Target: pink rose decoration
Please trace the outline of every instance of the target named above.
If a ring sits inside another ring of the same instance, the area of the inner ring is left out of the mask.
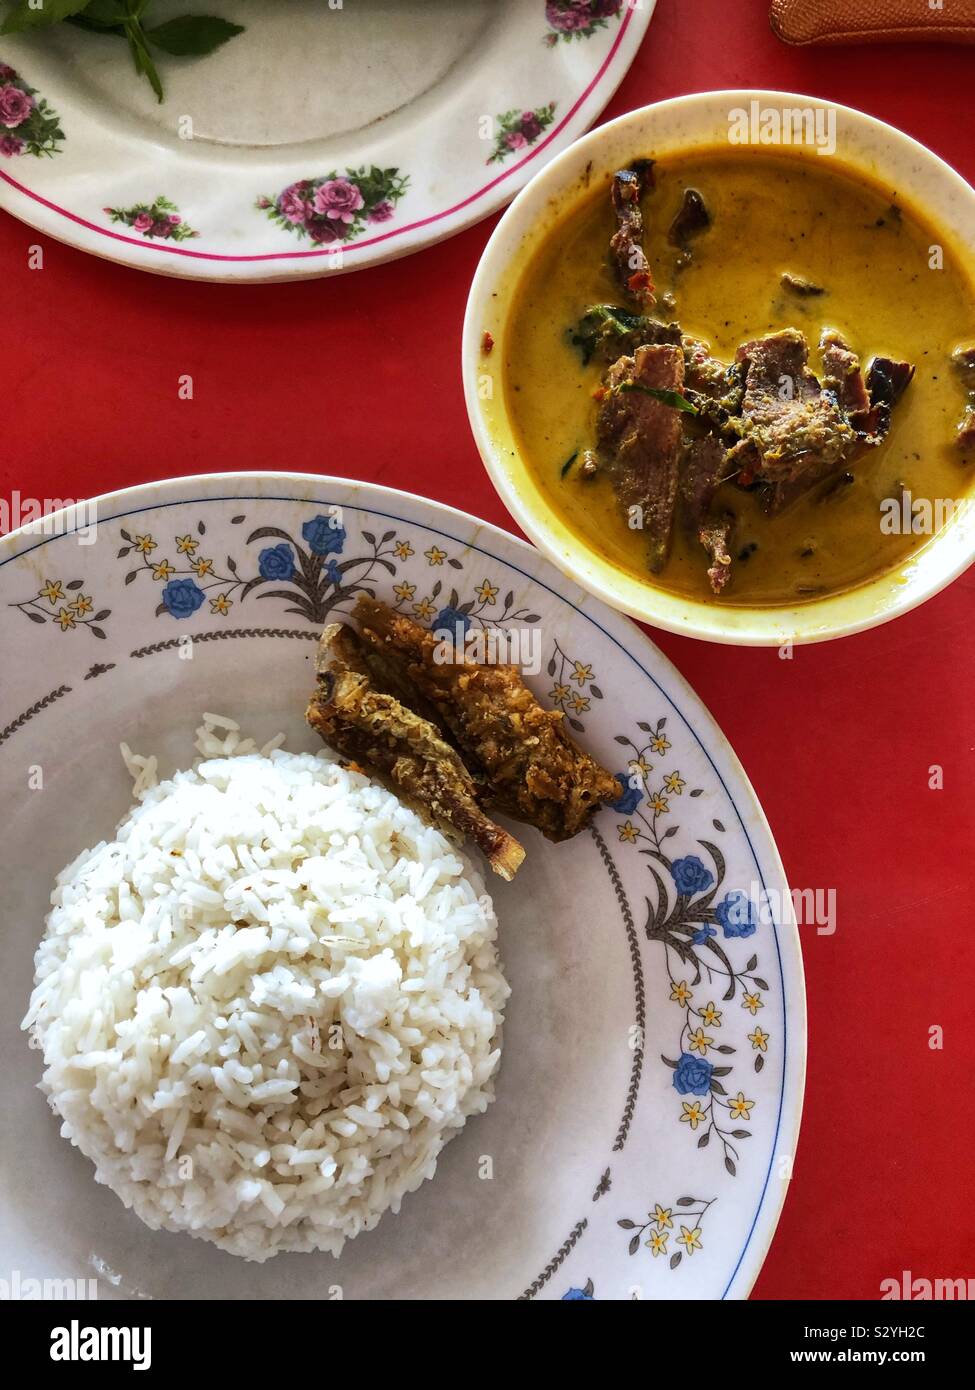
[[[0,138],[0,154],[7,156],[16,156],[21,154],[24,148],[24,142],[16,137],[7,135]]]
[[[364,199],[358,187],[347,179],[338,178],[324,182],[316,191],[314,205],[317,212],[334,220],[349,224],[354,220],[355,215],[364,205]]]
[[[317,244],[330,244],[340,239],[340,233],[335,224],[327,221],[314,221],[307,226],[310,239]]]
[[[198,232],[192,229],[178,212],[167,210],[166,199],[160,197],[149,207],[112,208],[107,206],[104,211],[114,223],[121,223],[139,233],[148,240],[160,239],[181,241],[198,236]]]
[[[293,183],[281,193],[277,204],[278,210],[283,217],[292,224],[303,223],[312,211],[311,205],[303,195],[299,185]]]
[[[525,146],[527,143],[526,137],[521,131],[515,130],[506,134],[505,139],[505,144],[511,149],[517,149]]]
[[[7,85],[0,88],[0,124],[10,129],[19,126],[28,118],[34,106],[33,98],[19,88],[11,85]]]
[[[611,17],[619,13],[623,0],[547,0],[545,9],[547,21],[551,27],[562,32],[569,32],[591,29],[595,21]]]
[[[265,211],[278,226],[301,237],[308,236],[318,247],[349,242],[366,223],[385,223],[394,216],[395,205],[410,181],[396,169],[380,170],[374,167],[368,175],[350,168],[341,176],[333,170],[330,176],[293,182],[272,198],[260,195],[255,205]],[[360,185],[361,178],[366,191]]]
[[[591,20],[591,12],[589,8],[588,0],[548,0],[546,7],[546,19],[552,27],[563,32],[569,32],[582,28],[589,27]]]
[[[520,122],[520,129],[525,138],[529,142],[534,141],[541,134],[542,126],[535,113],[531,111],[527,111],[522,114]]]

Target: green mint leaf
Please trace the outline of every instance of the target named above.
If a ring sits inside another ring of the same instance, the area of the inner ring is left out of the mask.
[[[66,22],[85,31],[102,35],[112,35],[125,38],[125,30],[122,23],[114,24],[104,24],[89,20],[85,15],[69,16]]]
[[[33,8],[28,4],[28,0],[20,0],[9,13],[0,28],[2,34],[16,33],[33,29],[51,26],[85,9],[90,0],[44,0],[40,8]]]
[[[164,95],[162,83],[157,70],[152,60],[147,51],[143,55],[143,70],[159,103],[163,101]]]
[[[163,87],[146,43],[145,35],[137,19],[130,19],[126,30],[137,71],[145,75],[159,103],[163,101]]]
[[[86,7],[73,21],[83,27],[100,30],[117,28],[122,25],[128,13],[122,0],[88,0]]]
[[[243,31],[243,27],[214,16],[185,15],[166,22],[146,32],[146,36],[153,45],[169,54],[177,56],[202,56],[212,52],[230,39]]]

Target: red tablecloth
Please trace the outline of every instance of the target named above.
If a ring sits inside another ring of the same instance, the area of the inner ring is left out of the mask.
[[[786,662],[773,651],[727,648],[655,633],[658,643],[701,695],[737,750],[766,809],[793,886],[836,889],[838,928],[833,937],[802,931],[809,1007],[809,1067],[803,1128],[790,1196],[755,1295],[766,1298],[878,1297],[881,1279],[909,1270],[927,1278],[975,1277],[975,1187],[972,1183],[971,990],[975,964],[973,734],[975,569],[921,610],[868,634],[805,649]],[[46,242],[44,270],[29,270],[27,249],[38,235],[0,214],[0,314],[5,382],[0,433],[0,494],[79,497],[168,475],[216,470],[295,469],[359,477],[426,494],[513,529],[482,468],[468,428],[459,373],[460,331],[467,289],[493,220],[411,259],[352,276],[270,287],[207,286],[151,277]],[[765,0],[661,0],[642,50],[606,116],[674,95],[709,88],[756,86],[792,90],[855,105],[906,129],[975,181],[971,120],[975,51],[932,46],[789,50],[771,36]],[[185,372],[194,378],[194,400],[179,401],[176,380]],[[944,790],[928,789],[932,764],[944,767]],[[944,1029],[943,1050],[928,1047],[933,1024]]]

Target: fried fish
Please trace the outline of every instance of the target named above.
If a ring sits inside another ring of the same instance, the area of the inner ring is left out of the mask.
[[[566,731],[563,713],[543,709],[513,665],[478,665],[458,650],[445,656],[444,645],[435,634],[377,600],[361,596],[354,612],[365,645],[378,655],[435,711],[439,723],[477,780],[480,802],[537,828],[551,841],[566,841],[586,826],[602,803],[618,799],[623,794],[617,779],[577,746]]]
[[[317,686],[306,713],[308,722],[332,748],[354,763],[379,775],[406,801],[426,811],[439,826],[469,837],[481,848],[495,873],[510,881],[524,858],[524,848],[507,832],[489,819],[477,802],[475,783],[456,750],[447,743],[433,723],[406,706],[389,688],[402,684],[395,672],[390,672],[386,690],[376,688],[382,681],[381,664],[367,652],[352,628],[334,623],[323,630],[316,661]]]

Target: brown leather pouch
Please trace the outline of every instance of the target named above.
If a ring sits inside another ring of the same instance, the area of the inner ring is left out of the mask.
[[[975,0],[773,0],[771,11],[772,29],[785,42],[797,45],[913,41],[975,43]]]

